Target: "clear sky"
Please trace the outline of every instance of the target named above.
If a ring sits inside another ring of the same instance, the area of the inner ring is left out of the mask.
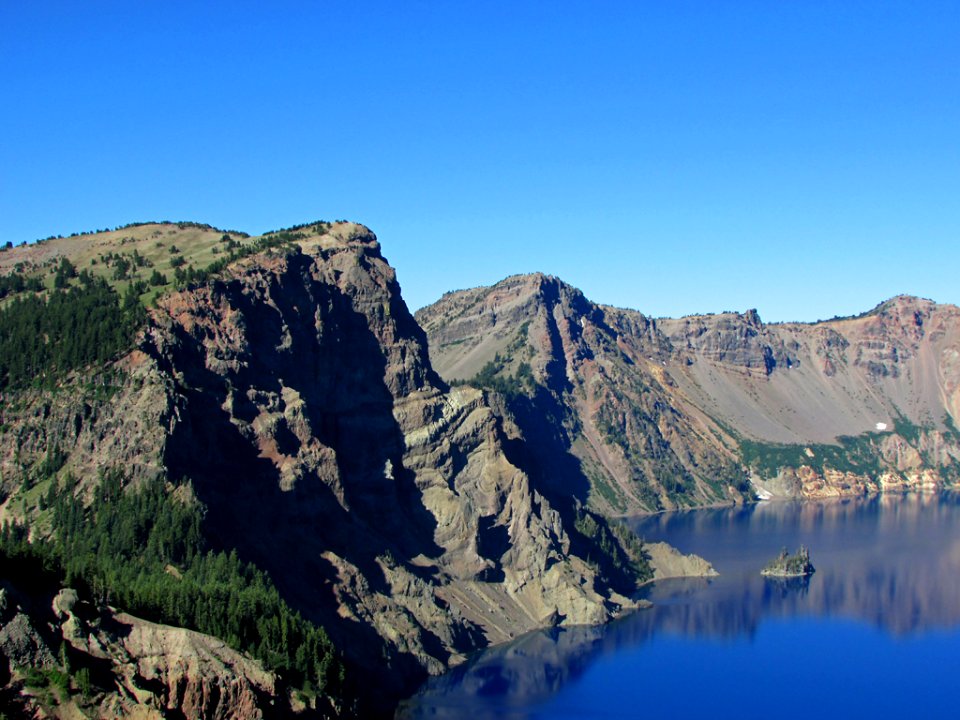
[[[693,2],[330,2],[319,0],[259,2],[50,2],[0,2],[0,242],[21,241],[144,220],[191,220],[254,233],[317,219],[351,219],[375,230],[413,308],[432,302],[446,290],[492,283],[512,273],[538,271],[559,275],[595,301],[632,307],[657,317],[757,307],[764,320],[807,320],[860,312],[899,292],[960,304],[960,2],[715,1]]]

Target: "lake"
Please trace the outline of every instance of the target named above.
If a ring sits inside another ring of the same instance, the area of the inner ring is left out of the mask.
[[[749,507],[672,513],[634,520],[631,524],[647,541],[665,540],[687,553],[703,555],[721,574],[717,578],[660,581],[642,592],[655,606],[607,625],[538,631],[478,655],[467,664],[429,682],[398,711],[397,718],[546,720],[552,718],[725,718],[944,717],[957,715],[956,677],[960,668],[960,501],[955,494],[893,496],[806,503],[763,503]],[[787,581],[760,577],[759,570],[785,545],[792,553],[802,543],[808,547],[817,572],[810,578]]]

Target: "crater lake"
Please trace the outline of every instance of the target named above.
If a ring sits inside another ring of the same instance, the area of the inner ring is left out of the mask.
[[[742,507],[669,513],[634,519],[629,522],[647,541],[667,541],[685,553],[695,553],[711,561],[719,577],[659,581],[640,592],[654,605],[605,626],[558,628],[536,632],[476,655],[468,663],[430,681],[398,710],[397,718],[546,720],[552,718],[727,718],[940,717],[956,715],[955,679],[960,663],[960,501],[955,494],[897,495],[821,502],[770,502]],[[816,572],[807,578],[762,578],[759,570],[785,546],[792,552],[802,544],[809,548]]]

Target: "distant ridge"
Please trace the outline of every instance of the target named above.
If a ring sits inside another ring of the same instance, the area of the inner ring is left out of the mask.
[[[517,414],[545,418],[562,437],[563,451],[589,480],[591,504],[609,514],[747,500],[759,492],[767,496],[813,497],[856,494],[892,489],[950,487],[957,481],[960,448],[954,427],[960,403],[960,309],[909,295],[896,296],[859,315],[809,323],[764,323],[756,310],[653,319],[637,311],[593,304],[578,290],[553,277],[537,273],[509,277],[494,285],[447,294],[415,315],[428,334],[433,365],[447,380],[472,382],[506,394]]]

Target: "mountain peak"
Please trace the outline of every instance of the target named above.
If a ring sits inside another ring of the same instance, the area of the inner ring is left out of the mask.
[[[936,302],[929,299],[907,294],[899,294],[879,304],[872,312],[881,312],[885,310],[922,309],[929,310],[937,306]]]

